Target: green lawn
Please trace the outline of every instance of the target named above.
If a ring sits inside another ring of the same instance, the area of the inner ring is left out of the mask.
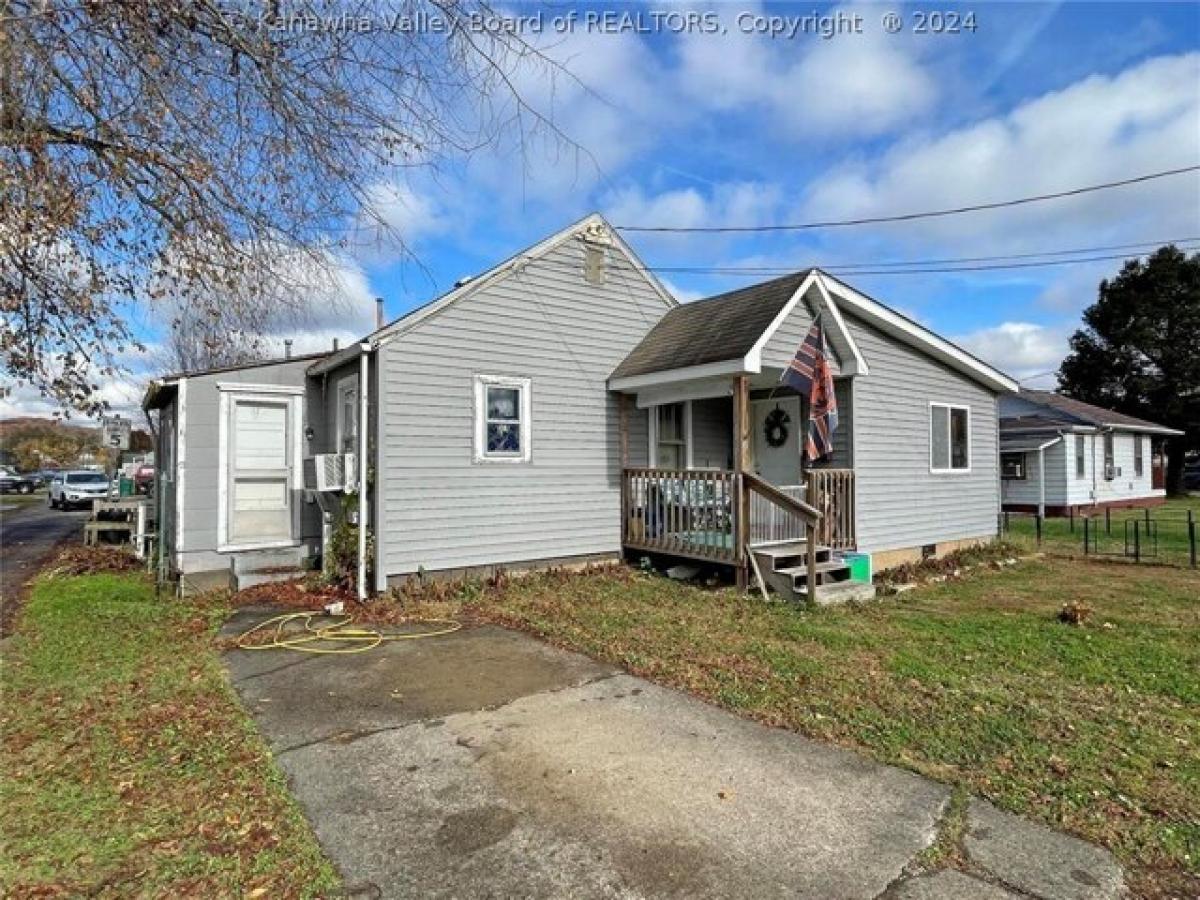
[[[1133,868],[1138,889],[1149,894],[1164,884],[1191,897],[1200,887],[1200,578],[1189,570],[1048,558],[923,588],[859,609],[804,611],[726,590],[711,591],[625,570],[580,576],[535,576],[470,602],[480,616],[524,629],[660,682],[688,690],[753,718],[846,745],[989,797],[999,804],[1111,846]],[[1084,628],[1061,624],[1055,615],[1066,600],[1084,601],[1095,613]]]
[[[1123,509],[1110,511],[1107,522],[1103,512],[1090,519],[1088,527],[1089,552],[1121,557],[1134,552],[1134,521],[1138,521],[1137,538],[1142,561],[1187,566],[1190,562],[1187,517],[1189,510],[1197,523],[1197,541],[1200,542],[1200,496],[1183,498],[1170,498],[1161,506],[1149,510],[1154,531],[1148,537],[1145,522],[1146,511],[1142,509]],[[1050,552],[1074,555],[1084,555],[1084,517],[1078,514],[1073,522],[1068,518],[1048,518],[1044,520],[1041,549]],[[1037,548],[1034,516],[1014,514],[1008,516],[1008,528],[1004,538],[1025,548]]]
[[[328,894],[338,884],[259,736],[235,700],[216,653],[213,632],[225,610],[155,597],[153,587],[139,575],[93,575],[42,580],[36,585],[15,638],[4,651],[3,706],[0,721],[5,763],[0,783],[0,896],[298,896]]]

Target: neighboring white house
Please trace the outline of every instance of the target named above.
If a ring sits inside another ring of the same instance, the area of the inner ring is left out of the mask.
[[[1158,441],[1183,432],[1046,391],[1024,390],[1018,395],[1000,398],[1000,441],[1003,508],[1010,511],[1037,512],[1045,516],[1063,516],[1086,509],[1153,506],[1166,500]]]
[[[692,303],[679,305],[603,219],[594,214],[340,351],[216,372],[180,374],[153,383],[144,405],[159,412],[160,541],[167,568],[187,588],[228,580],[230,569],[272,569],[309,560],[322,550],[322,519],[346,515],[367,525],[360,533],[360,593],[379,591],[413,576],[566,563],[644,553],[705,561],[749,572],[749,545],[804,536],[812,522],[827,553],[856,550],[875,555],[876,568],[995,537],[1000,509],[997,396],[1017,390],[1014,381],[934,333],[817,269]],[[807,402],[778,381],[818,313],[831,343],[840,416],[832,458],[809,470],[799,456]],[[350,489],[346,494],[315,489],[330,472]],[[826,560],[816,583],[836,566]]]

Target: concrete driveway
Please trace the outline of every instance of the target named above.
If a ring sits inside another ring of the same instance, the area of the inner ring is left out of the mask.
[[[232,652],[226,658],[236,688],[270,742],[320,840],[356,897],[726,897],[899,898],[1116,897],[1123,891],[1122,872],[1106,852],[973,801],[967,819],[968,872],[918,873],[913,861],[935,839],[950,794],[944,785],[784,731],[760,726],[689,697],[502,628],[475,627],[441,638],[390,644],[355,656],[309,656],[288,651]],[[237,633],[265,613],[247,609],[230,622],[225,633]]]

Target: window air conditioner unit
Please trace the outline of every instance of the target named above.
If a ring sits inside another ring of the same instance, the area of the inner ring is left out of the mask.
[[[344,457],[340,454],[317,454],[304,460],[304,483],[306,489],[324,492],[339,492],[345,489],[346,478]]]
[[[1105,480],[1111,481],[1114,480],[1122,474],[1121,467],[1113,465],[1106,465],[1104,471]]]

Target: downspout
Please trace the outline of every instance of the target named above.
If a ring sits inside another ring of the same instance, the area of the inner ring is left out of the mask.
[[[1039,491],[1038,514],[1039,518],[1044,519],[1045,515],[1045,444],[1038,447],[1039,461]]]
[[[360,601],[367,600],[367,548],[368,506],[367,496],[369,431],[368,427],[369,393],[369,345],[363,342],[360,346],[360,383],[359,398],[360,404],[358,430],[359,434],[358,553],[357,594]]]

